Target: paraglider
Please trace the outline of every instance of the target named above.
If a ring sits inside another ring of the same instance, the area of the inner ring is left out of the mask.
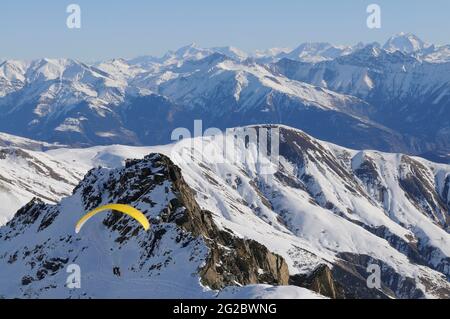
[[[128,205],[120,204],[109,204],[95,209],[84,216],[79,220],[74,231],[78,234],[81,230],[85,223],[94,216],[99,213],[104,211],[111,210],[117,211],[127,215],[133,218],[139,222],[146,231],[150,228],[150,224],[147,218],[143,213],[136,209]]]

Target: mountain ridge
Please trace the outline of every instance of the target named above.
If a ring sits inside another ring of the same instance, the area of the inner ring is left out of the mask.
[[[43,59],[31,61],[6,60],[0,64],[0,126],[2,131],[15,135],[78,147],[109,144],[154,145],[167,143],[172,130],[178,127],[190,128],[194,120],[203,118],[205,127],[225,128],[263,123],[283,124],[299,128],[319,138],[352,148],[367,149],[422,155],[445,162],[450,161],[446,112],[449,101],[449,80],[445,72],[449,64],[445,62],[446,46],[431,46],[411,34],[399,34],[390,39],[384,46],[377,44],[346,46],[308,43],[300,45],[291,57],[287,51],[281,49],[279,59],[267,59],[259,53],[257,57],[248,55],[233,47],[204,49],[192,44],[171,52],[161,58],[143,57],[132,59],[117,59],[91,64],[69,59]],[[333,55],[306,61],[298,60],[294,55],[319,56],[321,50]],[[398,43],[410,45],[415,50],[402,48]],[[268,53],[273,58],[275,49]],[[442,61],[435,61],[439,57],[444,57]],[[434,123],[426,126],[422,123]]]
[[[84,204],[75,209],[74,203],[79,201],[78,195],[64,200],[61,207],[66,213],[59,219],[66,224],[68,211],[87,210],[110,200],[131,201],[148,187],[129,188],[125,185],[144,185],[142,177],[147,181],[158,180],[158,184],[175,179],[159,177],[158,169],[147,170],[148,160],[157,167],[165,167],[165,157],[178,166],[185,182],[193,193],[191,200],[180,200],[185,204],[194,200],[203,212],[200,216],[208,216],[207,210],[218,229],[232,234],[238,238],[254,240],[285,260],[289,269],[289,284],[308,288],[332,298],[352,297],[357,298],[444,298],[450,294],[448,207],[450,203],[450,169],[448,165],[436,164],[406,155],[388,154],[375,151],[355,151],[315,139],[300,131],[280,126],[280,167],[270,176],[261,175],[257,165],[251,162],[219,163],[212,157],[203,157],[198,144],[192,151],[192,143],[203,141],[209,145],[209,150],[216,154],[220,146],[207,137],[194,140],[184,140],[174,145],[155,147],[108,146],[74,150],[60,149],[48,150],[47,154],[62,162],[69,162],[78,167],[94,167],[101,159],[106,167],[124,167],[116,169],[94,169],[77,188],[74,194],[83,193]],[[152,221],[159,216],[164,220],[172,216],[163,209],[172,197],[165,197],[164,187],[160,191],[148,193],[153,212],[161,211],[162,215],[150,213],[149,217]],[[378,264],[382,269],[383,287],[379,292],[365,289],[366,268],[368,264]],[[120,232],[124,219],[112,214],[102,220]],[[115,173],[128,169],[134,172],[130,181]],[[154,153],[145,160],[124,161],[132,154],[141,158],[150,153]],[[124,185],[111,199],[108,189],[118,189],[119,185]],[[104,229],[93,226],[92,231],[107,234]],[[171,202],[169,211],[177,211],[178,204]],[[44,208],[48,216],[53,216],[52,209]],[[72,226],[68,224],[62,228],[70,232]],[[273,129],[277,126],[255,126]],[[186,155],[195,161],[186,161]],[[70,216],[74,224],[76,216]],[[148,205],[146,199],[142,205]]]

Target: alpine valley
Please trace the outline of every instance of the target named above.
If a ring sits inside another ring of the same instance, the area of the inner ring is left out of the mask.
[[[450,298],[450,47],[429,44],[410,34],[393,35],[383,46],[377,43],[340,46],[324,43],[306,43],[292,50],[275,48],[249,54],[231,46],[205,49],[192,44],[159,58],[146,56],[87,64],[71,59],[0,60],[0,286],[0,298],[408,298]],[[233,150],[238,161],[221,161],[216,157],[237,140],[231,128],[258,132],[258,141],[266,131],[279,133],[279,159],[269,172],[258,163],[271,161],[271,154],[265,154],[251,142]],[[152,228],[145,232],[132,218],[112,212],[93,217],[78,235],[74,231],[76,222],[89,210],[111,203],[124,203],[139,209],[149,220]],[[171,143],[173,129],[183,127],[193,131],[195,120],[203,120],[203,130],[215,126],[224,132],[213,136],[202,136]],[[80,288],[71,290],[66,283],[71,265],[80,266]],[[371,289],[367,283],[371,264],[380,267],[381,286]]]

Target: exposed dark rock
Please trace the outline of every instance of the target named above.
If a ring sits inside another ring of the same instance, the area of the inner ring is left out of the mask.
[[[167,205],[156,216],[151,217],[152,231],[148,233],[148,239],[141,243],[143,263],[155,254],[161,242],[168,234],[167,228],[177,228],[177,242],[185,247],[195,240],[203,241],[210,250],[203,266],[198,271],[203,283],[216,290],[228,286],[265,283],[275,285],[287,285],[289,280],[288,266],[282,257],[272,253],[264,246],[254,241],[240,238],[225,230],[219,230],[213,220],[212,213],[201,209],[195,199],[194,193],[184,180],[180,170],[168,157],[160,154],[152,154],[141,160],[128,160],[125,168],[113,170],[98,168],[89,171],[83,180],[73,191],[81,195],[83,210],[88,211],[102,204],[105,197],[113,202],[127,204],[142,202],[153,204],[152,198],[147,197],[155,187],[165,187],[165,193],[176,197],[168,199],[159,199],[159,204]],[[35,199],[19,211],[8,225],[17,232],[27,225],[39,222],[38,232],[42,232],[49,228],[60,214],[57,206],[46,205],[42,201]],[[29,285],[34,281],[40,281],[61,271],[70,260],[64,256],[54,257],[49,259],[45,252],[49,247],[45,243],[31,251],[23,252],[31,268],[36,270],[35,276],[22,279],[23,285]],[[104,217],[103,224],[119,234],[115,240],[120,246],[139,234],[139,227],[122,214],[112,212]],[[170,251],[166,251],[165,261],[154,265],[149,265],[150,269],[160,270],[166,263],[171,261]],[[12,254],[9,258],[12,264],[20,256]]]
[[[326,265],[321,265],[309,274],[291,276],[290,280],[290,284],[306,288],[316,292],[327,297],[334,299],[343,299],[346,297],[344,289],[337,283],[333,277],[331,269]]]
[[[399,182],[411,202],[428,216],[433,219],[443,227],[444,227],[448,224],[450,220],[448,212],[449,208],[436,191],[435,187],[433,186],[428,177],[428,170],[424,165],[408,156],[402,156],[402,163],[405,167],[403,168],[404,172],[403,176]]]
[[[289,274],[287,265],[282,257],[268,251],[266,247],[254,241],[241,239],[225,231],[219,230],[213,221],[211,212],[201,210],[195,199],[193,192],[183,179],[180,169],[167,157],[160,155],[158,161],[165,167],[164,174],[172,181],[177,200],[173,201],[170,208],[171,212],[168,216],[168,221],[174,221],[178,225],[195,236],[202,236],[210,249],[210,253],[206,264],[200,272],[204,283],[214,289],[218,289],[238,283],[244,285],[260,283],[265,283],[275,285],[287,285],[289,280]],[[180,215],[176,211],[181,207],[185,207],[184,212]]]

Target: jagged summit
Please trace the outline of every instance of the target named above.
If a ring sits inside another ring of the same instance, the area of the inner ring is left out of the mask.
[[[435,164],[405,155],[347,149],[315,139],[301,131],[281,125],[280,161],[277,170],[262,176],[259,166],[250,161],[217,163],[191,147],[202,140],[184,140],[174,145],[163,147],[97,147],[93,149],[51,150],[46,154],[60,161],[70,160],[77,167],[95,166],[99,159],[112,168],[95,168],[88,173],[75,189],[74,194],[53,207],[36,201],[19,211],[9,223],[0,229],[0,263],[8,274],[0,295],[67,296],[67,291],[61,283],[67,263],[75,262],[87,266],[87,277],[93,283],[80,292],[70,292],[78,297],[105,296],[105,292],[96,289],[105,280],[115,282],[114,296],[123,296],[125,287],[140,287],[135,296],[153,297],[156,292],[153,287],[158,286],[158,296],[213,296],[218,293],[204,288],[218,289],[239,284],[261,284],[302,286],[332,298],[353,297],[392,297],[403,298],[444,297],[450,294],[448,264],[450,241],[448,233],[450,196],[450,170],[448,166]],[[106,214],[95,219],[82,230],[81,238],[73,234],[74,224],[87,210],[112,202],[127,203],[143,211],[153,224],[151,233],[142,232],[138,224],[122,215]],[[379,264],[383,270],[383,287],[380,292],[364,288],[367,264]],[[222,144],[216,139],[204,137],[212,154],[220,154]],[[51,245],[55,252],[36,262],[37,255],[47,251]],[[131,154],[143,156],[141,160],[125,160]],[[232,134],[223,136],[228,143],[235,139]],[[277,287],[282,290],[301,289],[293,287]],[[112,270],[120,267],[120,278]],[[128,285],[121,280],[132,279]],[[229,287],[219,294],[229,293]],[[248,256],[242,265],[242,256]],[[179,272],[180,261],[184,270]]]
[[[426,43],[417,36],[411,33],[400,32],[388,39],[383,48],[384,49],[391,52],[398,51],[408,54],[427,49],[431,47],[431,44]]]
[[[92,169],[76,188],[73,195],[53,207],[35,199],[16,213],[16,217],[0,230],[2,256],[0,260],[3,276],[0,294],[12,297],[95,297],[137,297],[144,298],[159,297],[212,297],[218,293],[210,289],[219,289],[232,285],[264,284],[287,285],[289,278],[288,269],[282,258],[271,253],[261,245],[253,241],[240,239],[227,231],[219,230],[212,221],[210,213],[200,209],[190,188],[186,184],[177,167],[165,156],[154,153],[141,160],[129,160],[124,168],[112,170]],[[113,213],[96,219],[84,228],[80,235],[76,236],[73,228],[76,221],[84,212],[107,202],[126,203],[140,209],[151,220],[152,228],[149,232],[141,231],[133,220]],[[83,287],[79,290],[71,290],[65,287],[66,267],[76,262],[84,272]],[[107,282],[112,282],[119,286],[116,290],[104,289]]]

